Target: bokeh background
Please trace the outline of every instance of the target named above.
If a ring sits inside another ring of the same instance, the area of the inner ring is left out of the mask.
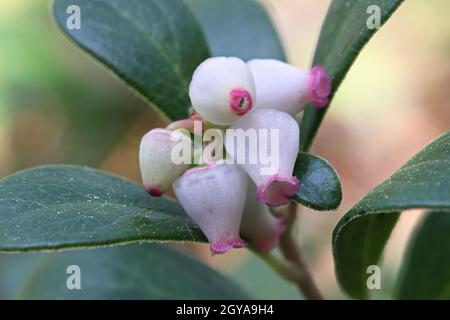
[[[328,159],[340,174],[344,189],[344,201],[339,211],[322,213],[305,210],[299,219],[300,241],[310,259],[316,280],[328,298],[343,298],[335,279],[331,249],[331,233],[340,217],[371,189],[389,176],[415,153],[440,134],[450,129],[450,2],[446,0],[407,0],[361,53],[339,90],[314,144],[313,152]],[[48,2],[40,0],[1,0],[0,8],[0,178],[22,169],[50,163],[82,164],[101,168],[140,182],[137,153],[140,137],[151,128],[165,125],[165,120],[106,70],[65,39],[51,21]],[[290,62],[300,67],[309,67],[322,23],[330,0],[262,0],[280,33]],[[255,298],[291,299],[300,297],[295,288],[281,280],[253,255],[245,250],[236,250],[229,254],[211,259],[206,245],[184,245],[177,248],[198,257],[215,268],[232,276]],[[422,213],[417,211],[402,217],[390,240],[384,257],[382,289],[374,296],[388,299],[409,235]],[[0,287],[0,299],[20,282],[20,278]],[[20,269],[28,262],[25,256],[16,268]]]

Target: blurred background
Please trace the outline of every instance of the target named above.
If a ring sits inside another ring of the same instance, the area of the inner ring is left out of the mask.
[[[407,0],[364,49],[341,86],[320,130],[312,151],[330,161],[340,175],[344,189],[344,201],[339,211],[322,213],[304,210],[299,221],[300,241],[310,259],[316,280],[328,298],[343,298],[335,279],[331,249],[331,234],[339,218],[370,190],[389,176],[413,155],[434,138],[450,129],[450,2],[446,0]],[[140,137],[151,128],[165,125],[165,120],[106,70],[65,39],[50,19],[49,2],[38,0],[2,0],[0,6],[0,178],[22,169],[50,163],[67,163],[93,166],[116,173],[136,182],[140,181],[137,154]],[[305,68],[309,66],[324,17],[330,0],[262,0],[282,38],[290,63]],[[210,258],[207,245],[185,245],[178,248],[198,257],[215,268],[232,276],[255,298],[291,299],[300,297],[295,288],[281,280],[253,255],[245,250],[237,250],[224,256]],[[376,296],[387,299],[410,233],[422,213],[417,211],[402,216],[389,242],[383,264],[383,284]],[[12,286],[0,288],[0,298]]]

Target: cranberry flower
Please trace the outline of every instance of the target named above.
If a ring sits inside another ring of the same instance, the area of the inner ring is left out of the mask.
[[[209,241],[212,255],[228,252],[231,248],[241,248],[247,244],[239,237],[239,232],[242,214],[246,198],[247,179],[243,171],[236,165],[214,163],[203,167],[199,167],[190,169],[174,183],[174,191],[178,200],[187,213],[199,226]]]
[[[272,250],[278,243],[279,238],[284,232],[286,228],[284,218],[280,217],[275,217],[266,206],[257,201],[256,190],[255,184],[251,181],[249,181],[248,185],[246,202],[241,224],[241,235],[246,239],[248,239],[251,245],[260,252],[266,253]]]
[[[206,121],[218,125],[230,125],[236,120],[250,111],[255,103],[255,86],[253,77],[248,65],[239,58],[231,57],[214,57],[206,60],[198,66],[193,75],[189,89],[189,93],[192,105],[198,114]]]
[[[242,248],[247,244],[240,238],[240,234],[258,251],[267,252],[275,247],[281,234],[285,231],[284,219],[273,215],[267,206],[279,206],[287,204],[300,188],[300,181],[292,174],[298,154],[300,133],[299,126],[293,116],[302,110],[308,101],[319,107],[327,106],[331,87],[330,79],[321,66],[305,71],[277,60],[252,60],[247,63],[235,57],[215,57],[205,60],[195,71],[188,91],[194,111],[189,118],[173,122],[165,129],[153,129],[142,138],[140,149],[140,164],[145,190],[153,196],[161,196],[172,184],[175,195],[186,212],[201,229],[209,241],[212,255],[224,253],[234,248]],[[203,149],[194,149],[192,158],[197,166],[189,169],[187,163],[177,163],[172,157],[175,148],[180,142],[192,144],[191,136],[204,135]],[[222,146],[232,158],[233,164],[221,160],[223,156]],[[212,140],[213,134],[207,130],[217,130],[222,138]],[[248,137],[256,137],[256,146],[249,142]],[[235,134],[228,136],[229,130]],[[200,129],[196,122],[200,120]]]
[[[173,147],[182,141],[191,143],[190,137],[179,131],[171,131],[166,129],[156,128],[147,133],[142,139],[140,145],[139,159],[142,179],[144,184],[145,189],[151,196],[160,196],[171,187],[172,183],[188,169],[188,164],[180,163],[175,163],[172,158],[172,151]]]
[[[270,148],[263,151],[277,157],[276,160],[277,167],[273,168],[268,168],[261,158],[257,157],[255,163],[251,163],[250,159],[251,153],[256,153],[260,154],[261,138],[257,145],[258,150],[250,150],[249,145],[245,139],[238,139],[237,144],[233,136],[225,136],[225,146],[227,151],[234,159],[239,158],[235,155],[245,155],[245,163],[237,162],[248,174],[257,186],[257,196],[259,201],[270,206],[280,206],[288,203],[290,198],[297,192],[300,186],[299,180],[292,175],[299,148],[299,126],[295,120],[287,113],[271,109],[257,109],[244,117],[236,121],[231,128],[243,132],[250,130],[254,130],[259,133],[264,129],[269,131],[278,133],[278,139],[271,141]],[[277,149],[273,144],[277,142]]]
[[[256,88],[256,99],[255,108],[271,108],[286,112],[292,115],[296,115],[303,110],[308,102],[312,102],[317,107],[324,107],[328,104],[328,100],[331,90],[331,81],[324,69],[320,66],[315,66],[309,71],[303,70],[278,60],[266,59],[251,60],[247,63],[254,77]]]

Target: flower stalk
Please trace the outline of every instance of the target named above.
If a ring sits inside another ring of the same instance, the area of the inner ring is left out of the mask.
[[[298,288],[303,294],[305,298],[313,300],[323,300],[323,296],[316,285],[308,265],[301,249],[298,245],[293,236],[292,229],[296,219],[297,211],[297,204],[292,202],[291,201],[286,209],[287,213],[287,222],[288,228],[284,234],[280,238],[279,246],[285,258],[296,266],[298,275],[296,279],[296,284]]]
[[[283,258],[279,258],[269,254],[256,254],[277,273],[286,280],[295,284],[300,292],[306,299],[313,300],[323,300],[324,298],[314,280],[306,259],[301,249],[295,240],[293,233],[293,227],[295,223],[298,208],[296,203],[291,202],[285,209],[286,222],[287,228],[286,232],[280,237],[279,243],[279,247],[282,254]]]

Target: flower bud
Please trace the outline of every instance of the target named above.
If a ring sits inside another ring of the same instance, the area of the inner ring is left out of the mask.
[[[252,109],[255,99],[255,87],[253,77],[247,64],[238,58],[232,57],[214,57],[206,60],[198,66],[194,73],[189,89],[189,93],[193,107],[203,118],[206,121],[218,125],[229,125]]]
[[[299,148],[299,139],[300,135],[298,123],[287,113],[271,109],[257,109],[235,122],[227,132],[225,139],[225,146],[228,153],[249,175],[257,186],[257,196],[259,201],[270,206],[276,206],[287,204],[290,198],[298,191],[300,184],[299,180],[292,175]],[[251,137],[256,137],[256,141],[252,141]]]
[[[141,140],[139,156],[141,174],[145,189],[148,193],[154,196],[160,196],[171,187],[172,183],[188,169],[189,163],[176,163],[172,158],[172,150],[174,146],[181,142],[186,143],[191,143],[190,137],[179,131],[171,131],[166,129],[156,128],[147,133]]]
[[[174,191],[176,196],[180,203],[187,213],[199,226],[209,241],[212,255],[228,252],[231,248],[241,248],[247,244],[239,237],[239,228],[246,197],[247,180],[245,174],[238,166],[226,164],[217,164],[213,163],[204,167],[194,168],[190,169],[174,183]]]
[[[267,206],[262,204],[257,201],[256,190],[255,184],[249,180],[248,185],[246,202],[241,223],[241,234],[245,239],[249,239],[250,244],[257,250],[260,252],[266,253],[272,250],[278,243],[279,237],[283,234],[286,229],[285,220],[281,217],[275,217],[270,211]]]
[[[312,102],[317,107],[324,107],[328,104],[328,100],[331,90],[331,82],[329,77],[321,66],[315,66],[309,71],[303,70],[278,60],[266,59],[251,60],[247,63],[252,72],[254,78],[256,89],[256,99],[255,108],[270,108],[286,112],[292,115],[296,115],[303,110],[308,102]]]

